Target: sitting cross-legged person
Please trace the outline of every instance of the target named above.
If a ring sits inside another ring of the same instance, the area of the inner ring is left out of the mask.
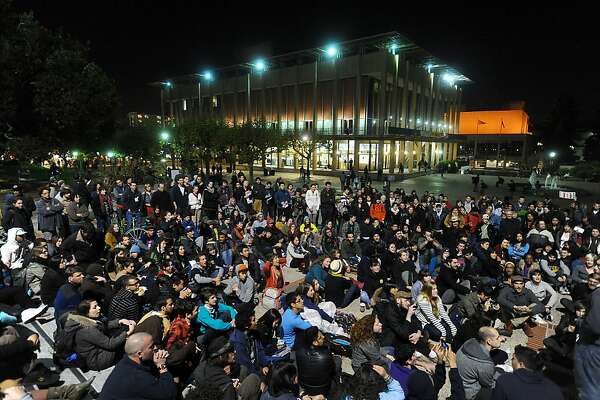
[[[224,335],[235,327],[235,317],[237,313],[234,308],[220,302],[217,296],[216,290],[209,287],[201,289],[200,296],[203,304],[198,311],[197,321],[199,325],[199,329],[198,344],[206,344],[216,337]]]

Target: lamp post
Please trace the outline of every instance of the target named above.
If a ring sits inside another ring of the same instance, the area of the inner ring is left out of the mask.
[[[115,155],[114,150],[113,152],[112,150],[107,152],[107,156],[109,159],[111,165],[111,169],[113,176],[114,174],[114,165],[113,158]]]
[[[169,142],[170,140],[170,133],[167,131],[162,131],[160,134],[160,140],[164,147],[164,149],[166,149],[168,144],[169,151],[171,154],[172,169],[175,169],[175,161],[173,144]]]
[[[201,79],[198,82],[198,90],[199,110],[199,117],[202,117],[202,105],[201,84]],[[201,74],[195,74],[199,77],[202,78],[206,81],[208,82],[212,81],[213,77],[211,71],[207,71]]]
[[[163,129],[165,126],[165,121],[164,92],[165,88],[170,89],[171,89],[173,85],[170,81],[166,81],[164,82],[160,82],[161,84],[161,122]]]

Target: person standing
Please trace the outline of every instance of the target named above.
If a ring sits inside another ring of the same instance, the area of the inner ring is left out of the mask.
[[[31,241],[35,241],[35,236],[31,216],[24,207],[24,201],[22,197],[19,196],[12,198],[10,206],[4,215],[2,225],[7,232],[12,228],[23,228],[26,232],[26,238]]]
[[[318,215],[321,204],[320,194],[317,187],[317,184],[313,183],[310,190],[306,192],[305,201],[306,201],[307,211],[312,223],[316,225],[318,222]]]
[[[176,176],[177,185],[173,186],[170,191],[170,195],[172,204],[172,208],[179,214],[180,214],[188,210],[188,193],[184,183],[184,176],[180,174]]]
[[[69,233],[72,234],[80,229],[84,222],[86,222],[89,215],[88,204],[83,203],[80,194],[75,194],[72,202],[67,206],[66,210],[69,221]]]
[[[335,200],[336,192],[334,188],[332,188],[331,182],[326,182],[325,187],[322,191],[320,196],[321,200],[322,212],[322,219],[323,225],[329,221],[336,222],[336,213]]]
[[[137,191],[137,182],[131,182],[130,186],[126,190],[124,196],[124,201],[126,212],[127,229],[131,229],[134,219],[136,227],[141,227],[141,211],[143,206],[142,195]]]
[[[161,182],[158,185],[158,189],[152,194],[151,201],[151,207],[154,209],[158,209],[161,214],[168,211],[173,212],[174,210],[173,203],[170,196],[169,192],[167,192],[165,187],[165,183]]]
[[[62,216],[64,208],[60,202],[50,196],[50,188],[44,187],[39,191],[40,198],[36,203],[36,207],[38,214],[38,229],[42,234],[48,245],[48,249],[50,256],[54,255],[56,249],[52,243],[52,239],[57,237],[62,227],[63,220]]]

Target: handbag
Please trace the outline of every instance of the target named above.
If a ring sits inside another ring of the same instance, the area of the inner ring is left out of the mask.
[[[277,309],[281,309],[281,298],[282,290],[270,287],[265,289],[262,301],[263,305],[264,306],[269,309],[273,308]]]

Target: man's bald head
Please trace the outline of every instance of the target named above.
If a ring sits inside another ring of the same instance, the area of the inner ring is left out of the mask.
[[[479,342],[483,345],[491,349],[489,350],[499,348],[502,342],[501,338],[498,332],[494,327],[485,326],[480,328],[478,332]]]
[[[134,356],[138,353],[143,351],[148,345],[151,340],[152,342],[152,336],[147,333],[141,332],[139,333],[135,333],[128,337],[124,347],[125,353],[129,356]]]

